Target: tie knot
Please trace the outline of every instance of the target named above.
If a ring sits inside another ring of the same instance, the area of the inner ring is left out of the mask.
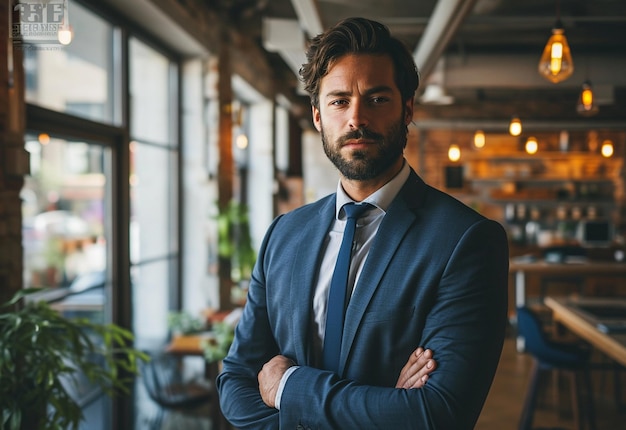
[[[354,203],[349,203],[342,206],[345,212],[348,219],[357,219],[373,206],[368,203],[362,203],[358,204]]]

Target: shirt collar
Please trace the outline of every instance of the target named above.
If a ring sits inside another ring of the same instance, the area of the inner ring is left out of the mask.
[[[404,160],[402,169],[388,182],[383,186],[363,200],[363,201],[375,206],[385,213],[400,190],[408,178],[410,173],[410,168],[406,160]],[[339,219],[339,214],[342,207],[347,203],[355,203],[346,193],[343,188],[340,181],[339,181],[336,194],[336,219]]]

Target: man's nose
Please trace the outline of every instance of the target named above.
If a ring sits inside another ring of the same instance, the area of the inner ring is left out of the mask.
[[[357,129],[363,127],[367,127],[369,122],[368,116],[365,104],[363,102],[357,101],[351,103],[349,113],[350,113],[349,120],[349,125],[351,129]]]

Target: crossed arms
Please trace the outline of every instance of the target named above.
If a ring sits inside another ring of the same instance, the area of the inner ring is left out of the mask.
[[[410,356],[407,362],[403,368],[397,381],[395,388],[400,389],[411,389],[420,388],[427,382],[428,376],[436,367],[436,362],[433,358],[432,351],[418,347]],[[276,408],[275,400],[280,381],[285,372],[291,367],[298,364],[283,355],[277,355],[265,364],[258,376],[260,394],[265,404],[272,408]]]

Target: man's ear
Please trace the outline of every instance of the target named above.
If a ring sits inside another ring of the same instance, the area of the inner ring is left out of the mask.
[[[313,122],[316,128],[320,133],[321,131],[321,115],[319,109],[314,106],[312,106],[312,116]]]
[[[405,116],[404,120],[406,125],[408,126],[413,120],[414,104],[414,97],[411,97],[410,99],[405,102]]]

